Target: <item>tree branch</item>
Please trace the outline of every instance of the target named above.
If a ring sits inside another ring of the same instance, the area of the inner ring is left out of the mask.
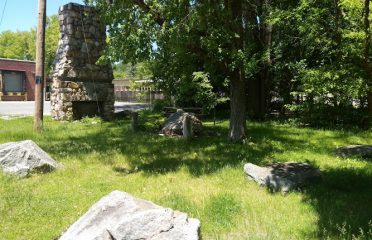
[[[165,21],[162,17],[159,11],[155,9],[151,9],[151,7],[147,5],[144,1],[145,0],[133,0],[134,4],[136,5],[142,10],[147,13],[149,13],[154,17],[154,21],[160,25],[164,25],[163,24]]]

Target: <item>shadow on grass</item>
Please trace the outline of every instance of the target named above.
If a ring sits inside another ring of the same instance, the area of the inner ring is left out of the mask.
[[[227,140],[227,129],[219,126],[213,127],[206,127],[207,132],[213,132],[213,135],[203,135],[191,140],[186,140],[179,138],[172,138],[160,136],[156,134],[157,130],[145,129],[141,131],[135,132],[130,131],[128,121],[118,121],[120,122],[108,123],[101,130],[92,132],[88,132],[79,136],[69,136],[53,147],[49,147],[50,152],[54,154],[72,155],[79,158],[83,161],[86,155],[94,151],[100,154],[100,161],[109,164],[114,163],[111,158],[114,153],[124,156],[131,169],[142,171],[146,174],[163,174],[176,171],[182,167],[186,167],[192,176],[198,176],[213,173],[225,167],[230,167],[243,166],[247,161],[256,164],[263,164],[263,160],[272,153],[283,151],[277,147],[271,144],[267,140],[282,142],[290,145],[294,148],[300,148],[303,142],[286,137],[292,133],[285,129],[275,129],[271,127],[264,127],[263,125],[252,127],[250,131],[251,140],[255,144],[236,144],[232,143]],[[113,168],[114,171],[122,172],[122,170]]]
[[[333,239],[351,239],[357,235],[360,239],[372,239],[372,233],[372,177],[371,173],[362,170],[350,169],[331,169],[322,173],[322,181],[316,186],[310,188],[305,191],[305,202],[311,204],[316,210],[319,216],[318,223],[318,236],[324,239],[330,237]],[[360,233],[362,229],[363,234]]]
[[[206,127],[208,131],[214,134],[206,136],[201,136],[189,142],[179,138],[164,137],[156,135],[157,129],[152,126],[142,126],[142,130],[134,133],[129,130],[129,120],[121,120],[113,123],[105,123],[102,128],[97,131],[90,131],[78,136],[68,136],[49,149],[51,153],[58,155],[63,148],[64,155],[73,155],[83,161],[87,155],[93,151],[99,153],[99,161],[112,165],[113,171],[125,175],[139,170],[145,175],[164,174],[176,171],[182,167],[186,168],[192,176],[196,177],[207,174],[212,174],[226,167],[243,167],[243,163],[250,162],[256,164],[263,165],[273,153],[282,152],[288,149],[305,149],[308,143],[304,140],[300,140],[295,136],[302,133],[311,134],[307,130],[295,131],[291,128],[283,128],[262,124],[252,124],[248,130],[253,144],[233,144],[227,141],[227,129],[223,127]],[[305,203],[312,205],[319,215],[318,224],[318,236],[322,238],[330,237],[335,238],[352,238],[351,234],[359,235],[361,228],[366,233],[369,227],[368,223],[372,218],[372,176],[371,172],[348,168],[336,168],[323,172],[323,181],[315,186],[304,191]],[[115,166],[112,156],[116,154],[123,156],[129,165],[129,169]],[[320,152],[327,152],[333,149],[333,145],[317,144],[311,151]],[[343,133],[329,135],[330,139],[344,137]],[[324,136],[319,136],[319,142],[325,141]]]

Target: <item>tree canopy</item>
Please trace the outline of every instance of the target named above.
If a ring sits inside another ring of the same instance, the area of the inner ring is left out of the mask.
[[[5,31],[0,34],[0,58],[6,58],[22,60],[35,60],[36,48],[36,28],[33,28],[28,31]],[[52,68],[58,43],[59,33],[59,21],[57,15],[52,15],[54,16],[47,17],[45,38],[46,60],[46,69],[49,73]]]
[[[230,138],[236,141],[245,138],[245,119],[247,114],[256,118],[264,118],[267,113],[276,109],[281,112],[292,111],[299,111],[308,116],[317,109],[325,109],[326,114],[330,108],[345,116],[345,109],[358,109],[369,121],[367,109],[371,109],[370,25],[369,0],[362,2],[357,0],[313,1],[309,0],[293,1],[255,0],[251,1],[233,0],[208,0],[198,1],[182,0],[176,1],[144,0],[116,0],[112,1],[88,0],[87,3],[95,5],[102,12],[102,16],[108,25],[109,41],[109,55],[112,61],[136,62],[150,61],[153,75],[155,79],[166,94],[173,97],[178,105],[199,104],[208,102],[194,96],[207,82],[211,86],[204,90],[217,97],[230,98]],[[204,81],[194,81],[196,76]]]
[[[5,58],[17,59],[26,60],[33,60],[34,53],[31,50],[31,45],[35,42],[32,42],[32,36],[31,32],[23,31],[18,31],[14,32],[10,31],[5,31],[0,34],[0,57]]]

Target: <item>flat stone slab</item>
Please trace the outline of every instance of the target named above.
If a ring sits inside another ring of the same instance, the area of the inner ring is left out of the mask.
[[[277,162],[275,163],[271,163],[263,167],[258,166],[251,163],[244,164],[244,171],[249,178],[255,181],[259,184],[267,187],[273,191],[281,191],[286,192],[300,188],[311,184],[321,178],[320,170],[316,168],[307,163],[295,162],[289,162],[281,163]]]
[[[363,158],[372,158],[372,145],[348,145],[350,146],[341,147],[336,149],[335,151],[336,155],[343,157],[356,156],[360,156]]]
[[[36,144],[30,140],[23,141],[6,143],[4,144],[0,144],[0,167],[5,173],[18,176],[19,177],[26,177],[30,172],[35,171],[47,172],[62,167],[62,165],[58,163],[54,160],[44,151]]]
[[[200,222],[198,219],[188,218],[187,214],[159,206],[149,201],[137,198],[125,192],[117,191],[113,191],[93,205],[80,219],[70,226],[67,230],[59,239],[64,240],[109,240],[113,239],[118,240],[133,240],[137,239],[146,240],[195,240],[199,239],[199,234]]]

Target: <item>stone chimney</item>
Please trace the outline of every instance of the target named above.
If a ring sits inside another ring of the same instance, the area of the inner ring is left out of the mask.
[[[52,93],[51,91],[52,118],[56,120],[72,120],[81,118],[85,116],[92,116],[97,115],[107,120],[112,119],[114,111],[114,87],[112,83],[113,75],[111,65],[95,63],[100,57],[106,45],[106,28],[100,21],[98,14],[94,8],[73,3],[70,3],[60,7],[59,12],[60,34],[53,75]]]

